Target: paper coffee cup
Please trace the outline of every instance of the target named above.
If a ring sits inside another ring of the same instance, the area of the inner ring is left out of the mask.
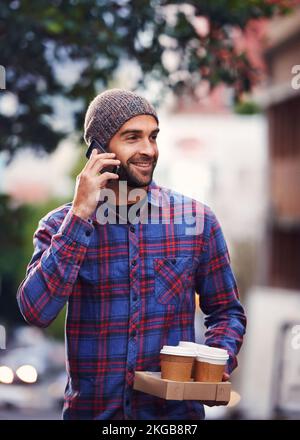
[[[227,350],[217,348],[213,347],[205,346],[204,350],[199,348],[195,363],[195,368],[194,375],[195,381],[202,382],[221,382],[222,378],[229,356]]]
[[[167,379],[177,381],[190,381],[195,356],[195,350],[190,349],[189,347],[169,346],[164,345],[160,352],[161,368],[161,379]]]
[[[196,356],[200,354],[207,353],[213,355],[219,355],[223,356],[227,353],[226,350],[205,345],[189,341],[180,341],[179,344],[180,347],[189,347],[189,348],[194,350],[195,352],[195,357],[193,366],[192,371],[192,379],[193,377],[196,381],[196,371],[195,373],[196,367]]]
[[[195,356],[192,369],[191,376],[194,380],[195,378],[195,366],[196,358],[198,351],[199,347],[204,347],[203,345],[188,341],[180,341],[178,346],[183,347],[187,347],[194,351],[195,352]]]

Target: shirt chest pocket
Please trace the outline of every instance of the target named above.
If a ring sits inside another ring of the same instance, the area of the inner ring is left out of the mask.
[[[179,304],[187,291],[191,289],[192,285],[192,257],[165,257],[161,258],[155,258],[154,261],[155,285],[155,297],[157,302],[164,305],[174,304],[175,305]]]

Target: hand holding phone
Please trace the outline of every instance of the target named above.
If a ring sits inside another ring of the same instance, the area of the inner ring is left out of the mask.
[[[107,153],[107,151],[102,146],[99,142],[94,139],[93,138],[86,153],[86,157],[89,159],[91,155],[93,149],[97,149],[98,153]],[[120,166],[118,165],[116,165],[118,166],[105,168],[100,171],[100,173],[109,172],[114,173],[118,175],[119,174]]]
[[[110,180],[118,180],[120,176],[107,170],[110,168],[115,169],[119,167],[120,161],[115,158],[115,153],[100,152],[98,155],[99,149],[93,148],[90,153],[88,161],[83,169],[76,179],[76,186],[72,206],[72,213],[85,220],[88,220],[97,206],[99,198],[99,189],[105,188],[107,184]]]

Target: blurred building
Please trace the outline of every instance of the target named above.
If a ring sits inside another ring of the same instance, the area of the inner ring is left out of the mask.
[[[242,396],[239,404],[220,413],[215,409],[207,409],[208,418],[226,417],[267,419],[276,417],[299,418],[300,408],[300,384],[299,352],[292,345],[295,330],[300,322],[299,301],[300,274],[299,269],[300,253],[300,91],[295,85],[293,66],[300,65],[300,14],[297,10],[293,15],[272,20],[267,26],[268,44],[264,53],[268,76],[260,89],[260,102],[265,109],[264,115],[242,116],[233,114],[230,108],[230,91],[223,88],[216,89],[212,95],[205,97],[205,84],[201,84],[193,97],[185,96],[177,104],[173,111],[163,118],[160,136],[160,148],[161,162],[157,171],[158,182],[210,204],[220,220],[228,243],[239,285],[247,294],[243,300],[248,318],[248,327],[243,347],[239,357],[239,367],[232,380],[234,389]],[[203,330],[196,321],[196,332],[200,338]]]
[[[268,128],[268,159],[267,188],[268,205],[264,236],[258,261],[260,269],[259,285],[253,287],[247,296],[247,304],[248,328],[243,349],[242,368],[242,412],[244,417],[260,419],[281,418],[300,419],[300,346],[295,343],[300,321],[300,122],[300,78],[295,77],[300,68],[300,7],[293,14],[271,20],[268,26],[265,56],[268,78],[256,95],[259,103],[264,106]]]
[[[259,241],[263,238],[266,206],[266,184],[265,179],[267,163],[267,142],[265,118],[261,115],[251,115],[243,116],[230,113],[197,113],[178,112],[161,117],[161,132],[159,136],[159,145],[160,157],[155,176],[160,184],[171,187],[177,191],[192,197],[209,205],[218,217],[233,253],[238,242],[252,242]]]
[[[268,252],[265,256],[267,262],[263,279],[263,283],[270,286],[300,289],[300,144],[300,81],[297,87],[295,67],[300,64],[300,8],[290,16],[271,20],[268,33],[268,46],[265,53],[265,58],[269,74],[269,80],[266,88],[261,96],[261,102],[265,105],[268,124],[269,138],[269,191],[270,201],[266,245]]]

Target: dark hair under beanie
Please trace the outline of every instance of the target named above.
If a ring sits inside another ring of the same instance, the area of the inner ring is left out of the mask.
[[[142,115],[152,115],[158,121],[158,117],[154,108],[146,99],[133,92],[123,89],[114,88],[103,92],[95,97],[90,104],[85,115],[84,130],[84,138],[86,143],[90,145],[92,139],[96,139],[104,148],[108,145],[109,141],[125,122],[135,116]]]

